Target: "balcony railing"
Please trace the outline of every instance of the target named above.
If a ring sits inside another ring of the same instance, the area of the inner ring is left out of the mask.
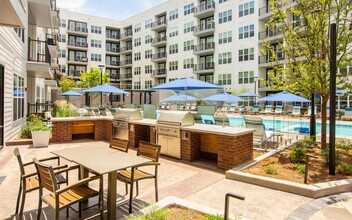
[[[120,88],[126,90],[132,90],[132,84],[123,84],[125,85],[120,85]]]
[[[263,40],[268,37],[272,37],[282,34],[281,29],[280,31],[280,27],[276,27],[274,28],[270,28],[265,31],[259,33],[259,40]]]
[[[50,64],[51,62],[51,57],[49,51],[48,46],[46,41],[36,40],[30,39],[29,37],[28,54],[28,61],[30,61],[42,63],[46,63]]]
[[[132,50],[132,45],[127,45],[129,46],[121,47],[120,50],[121,53],[124,52],[131,50]]]
[[[259,16],[264,16],[262,15],[268,14],[273,6],[271,5],[266,5],[266,6],[259,8]],[[289,4],[294,2],[297,0],[287,0],[287,4]],[[279,3],[281,4],[280,7],[284,6],[283,5],[283,2]]]
[[[56,3],[56,0],[50,0],[51,10],[54,11],[58,11]]]
[[[120,61],[120,65],[123,66],[128,65],[132,65],[132,59],[130,59],[126,60]]]
[[[205,4],[202,4],[194,8],[194,14],[196,15],[211,9],[215,9],[215,2],[213,1]]]
[[[107,47],[106,49],[106,53],[107,52],[119,53],[120,52],[120,48]]]
[[[48,45],[55,46],[57,45],[57,43],[59,40],[58,34],[46,34],[46,37]]]
[[[88,28],[86,27],[73,26],[72,28],[72,26],[68,26],[68,30],[77,32],[88,33]]]
[[[273,59],[271,56],[267,55],[259,56],[258,62],[260,63],[258,64],[263,64],[273,62],[277,61],[276,60],[280,61],[285,59],[285,53],[283,52],[277,52],[276,55],[277,59]]]
[[[152,60],[154,60],[166,58],[166,52],[161,52],[163,53],[157,53],[152,55]]]
[[[209,70],[214,69],[214,62],[207,62],[209,63],[205,63],[194,65],[193,68],[194,71],[198,71]]]
[[[78,77],[82,76],[81,75],[81,71],[78,70],[74,71],[76,70],[73,70],[69,71],[69,76]]]
[[[152,40],[152,45],[155,44],[159,44],[157,43],[163,42],[167,40],[167,37],[165,36],[161,36],[163,37],[157,37]]]
[[[153,29],[151,30],[156,29],[162,26],[166,26],[167,24],[167,19],[159,19],[153,23],[152,23],[151,27]]]
[[[89,45],[85,42],[76,42],[68,41],[68,45],[70,46],[77,47],[87,48],[88,46]]]
[[[153,70],[152,73],[152,77],[158,76],[162,76],[167,74],[167,69],[156,69],[158,70]]]
[[[127,31],[129,32],[126,32],[122,34],[121,35],[121,39],[123,39],[128,38],[133,36],[133,32],[131,31]]]
[[[106,33],[106,38],[111,39],[119,40],[120,38],[120,36],[118,35],[113,34],[109,33]]]
[[[77,62],[82,62],[87,63],[88,61],[87,57],[83,56],[78,56],[70,57],[69,55],[68,60],[68,61]]]
[[[199,26],[194,26],[193,32],[195,33],[207,30],[214,29],[215,27],[215,22],[207,22],[206,24],[198,25]]]
[[[206,43],[194,46],[194,52],[198,52],[206,50],[215,49],[215,43],[213,42],[209,42],[211,43]]]
[[[106,65],[111,66],[120,66],[120,62],[118,61],[114,61],[106,60]]]
[[[132,79],[132,73],[125,73],[127,74],[122,74],[120,75],[120,79]]]

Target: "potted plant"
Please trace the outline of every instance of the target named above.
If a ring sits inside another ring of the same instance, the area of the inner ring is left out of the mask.
[[[38,117],[34,115],[33,115],[28,118],[25,128],[24,127],[21,131],[21,137],[27,136],[29,139],[29,130],[30,132],[33,144],[33,147],[39,147],[48,146],[50,137],[51,127],[43,124],[42,120]]]

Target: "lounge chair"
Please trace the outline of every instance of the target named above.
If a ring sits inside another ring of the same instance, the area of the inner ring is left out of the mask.
[[[211,115],[201,115],[202,120],[203,124],[210,124],[214,125],[216,124],[213,116]]]
[[[226,116],[225,115],[223,120],[223,118],[219,116],[220,117],[214,117],[215,123],[217,125],[221,125],[221,127],[224,123],[224,126],[230,126],[228,117]]]
[[[188,103],[186,105],[186,110],[191,110],[191,105],[192,104]]]
[[[235,104],[231,104],[230,107],[229,111],[232,112],[236,112],[236,105]]]
[[[283,106],[277,106],[276,105],[274,114],[283,114]]]
[[[309,106],[308,109],[307,116],[310,116],[311,114],[311,106]],[[317,117],[317,109],[315,106],[314,111],[314,112]]]
[[[253,107],[250,113],[256,114],[259,113],[259,106],[255,106],[257,105],[253,106]]]
[[[171,103],[167,103],[166,108],[165,106],[165,110],[169,110],[171,105]]]
[[[246,109],[245,106],[240,106],[239,109],[240,114],[241,113],[245,113]]]
[[[246,112],[252,112],[253,108],[253,106],[246,106],[245,108]]]
[[[251,116],[243,116],[245,123],[247,128],[253,129],[255,130],[253,134],[253,145],[256,146],[261,149],[267,149],[267,142],[274,136],[270,135],[267,135],[265,131],[265,127],[264,125],[261,117]]]
[[[191,110],[197,110],[197,104],[195,103],[193,103],[191,107]]]
[[[294,106],[292,109],[292,116],[301,116],[301,107],[299,106]]]
[[[166,104],[164,103],[162,103],[160,107],[161,110],[164,110],[166,108]]]
[[[264,113],[267,114],[271,114],[272,112],[272,105],[266,105],[265,108]]]

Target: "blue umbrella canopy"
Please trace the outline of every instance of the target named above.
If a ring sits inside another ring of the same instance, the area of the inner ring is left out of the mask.
[[[278,93],[265,97],[258,99],[258,102],[271,101],[288,102],[310,102],[310,100],[304,98],[293,94],[289,92],[285,91]]]
[[[202,100],[209,101],[215,101],[232,102],[239,102],[248,101],[244,99],[230,94],[225,92],[223,93],[222,93],[207,97]]]
[[[82,96],[84,95],[75,91],[70,90],[70,91],[65,92],[60,94],[60,96]]]
[[[256,94],[251,92],[248,92],[240,94],[237,96],[242,97],[258,97],[260,96]]]
[[[123,90],[113,86],[106,84],[102,84],[104,85],[101,85],[84,90],[84,92],[92,92],[109,93],[115,93],[124,94],[128,94],[127,92]]]
[[[167,101],[193,101],[198,100],[200,99],[192,96],[186,96],[185,94],[179,93],[180,94],[176,94],[162,100],[162,101],[166,102]]]
[[[188,78],[183,78],[159,85],[152,88],[152,89],[159,90],[192,90],[211,89],[217,89],[222,88],[222,87],[212,84],[202,81],[187,77]]]

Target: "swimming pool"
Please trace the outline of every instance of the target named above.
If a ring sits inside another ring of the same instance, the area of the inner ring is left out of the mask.
[[[308,128],[310,127],[310,123],[306,121],[286,121],[288,120],[283,121],[280,119],[275,119],[275,124],[273,123],[273,119],[263,119],[263,122],[266,130],[273,130],[273,129],[275,125],[275,130],[283,132],[287,132],[298,133],[297,128]],[[352,137],[352,125],[340,124],[336,124],[336,136],[348,136]],[[229,117],[229,120],[230,126],[238,127],[239,126],[245,126],[245,123],[242,117]],[[316,126],[316,130],[317,134],[321,134],[321,123],[317,121]],[[329,134],[329,124],[327,124],[327,134]]]

